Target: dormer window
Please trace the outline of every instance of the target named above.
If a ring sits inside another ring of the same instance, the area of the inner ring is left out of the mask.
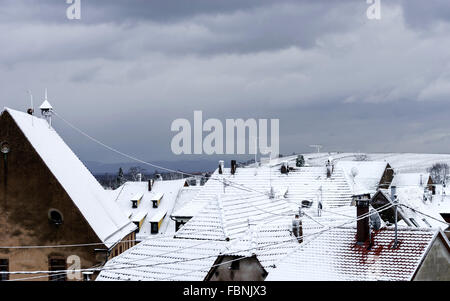
[[[143,197],[143,194],[139,193],[137,194],[131,199],[132,207],[133,208],[138,208],[139,205]]]

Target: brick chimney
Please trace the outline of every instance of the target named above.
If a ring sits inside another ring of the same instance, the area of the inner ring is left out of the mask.
[[[357,209],[357,235],[356,240],[357,238],[357,244],[363,245],[369,238],[370,233],[369,212],[370,198],[370,194],[361,194],[353,196],[354,201]],[[366,216],[365,218],[361,218],[362,216]]]

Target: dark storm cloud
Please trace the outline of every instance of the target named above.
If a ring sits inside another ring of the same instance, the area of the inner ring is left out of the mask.
[[[382,1],[381,21],[369,21],[366,17],[366,0],[330,1],[235,0],[131,1],[107,0],[82,0],[82,20],[67,20],[65,13],[67,5],[64,0],[0,0],[0,97],[3,105],[25,110],[30,104],[25,90],[32,90],[37,103],[41,100],[44,88],[48,87],[50,100],[59,113],[96,137],[117,148],[146,159],[171,159],[170,141],[173,135],[169,126],[175,118],[191,118],[194,110],[203,110],[206,118],[279,118],[281,129],[281,152],[308,151],[308,144],[323,143],[328,150],[367,151],[442,151],[450,146],[446,135],[450,93],[450,45],[447,1]],[[69,130],[57,119],[54,124],[80,156],[89,160],[121,160]]]

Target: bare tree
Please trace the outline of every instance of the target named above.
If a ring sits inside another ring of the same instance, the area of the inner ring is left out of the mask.
[[[144,175],[145,169],[142,168],[138,166],[134,166],[136,167],[131,167],[128,172],[130,176],[133,181],[137,181],[138,179],[138,174]]]
[[[365,154],[359,154],[355,155],[355,161],[368,161],[368,156]]]
[[[427,170],[430,174],[431,178],[432,178],[434,183],[445,184],[449,174],[450,168],[448,164],[446,163],[440,162],[432,165],[433,166],[427,169]]]

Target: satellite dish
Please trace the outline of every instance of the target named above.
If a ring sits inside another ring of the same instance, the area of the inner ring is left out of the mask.
[[[358,174],[359,172],[357,168],[355,167],[354,166],[351,170],[351,174],[354,179]]]
[[[373,209],[371,209],[370,212],[370,216],[369,220],[370,222],[370,226],[375,230],[379,230],[381,227],[381,219],[378,213]]]

